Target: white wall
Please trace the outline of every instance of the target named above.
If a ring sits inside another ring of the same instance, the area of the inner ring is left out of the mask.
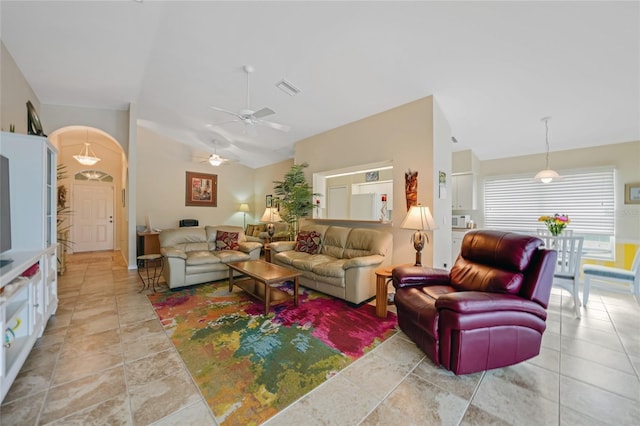
[[[433,232],[434,237],[432,242],[433,248],[433,266],[443,268],[452,266],[451,254],[452,250],[451,225],[451,201],[452,193],[451,182],[452,164],[451,141],[451,128],[438,104],[434,101],[433,114],[433,171],[434,178],[433,185],[433,194],[434,200],[432,213],[436,223],[439,228]],[[439,182],[439,172],[445,173],[446,179],[445,194],[440,199]]]

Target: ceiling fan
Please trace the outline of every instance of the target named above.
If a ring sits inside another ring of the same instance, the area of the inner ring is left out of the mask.
[[[206,163],[207,161],[210,165],[215,167],[229,164],[235,161],[231,159],[223,157],[217,154],[217,147],[218,143],[214,138],[213,142],[214,148],[214,153],[210,155],[206,160],[201,158],[197,160],[201,163]]]
[[[209,108],[234,116],[236,119],[226,122],[218,124],[219,125],[234,122],[242,122],[246,133],[251,136],[257,135],[255,125],[260,125],[282,131],[286,132],[290,130],[290,126],[270,121],[263,120],[262,118],[276,113],[273,110],[265,107],[256,111],[251,110],[249,106],[250,82],[250,75],[255,69],[249,65],[245,65],[243,68],[247,75],[247,97],[246,108],[236,112],[213,106],[209,106]]]

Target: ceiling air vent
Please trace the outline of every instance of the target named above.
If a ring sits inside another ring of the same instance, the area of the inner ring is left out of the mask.
[[[287,94],[291,96],[296,96],[301,91],[291,83],[284,79],[283,79],[274,85]]]

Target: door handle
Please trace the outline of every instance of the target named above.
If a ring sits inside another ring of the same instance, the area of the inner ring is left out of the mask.
[[[110,216],[109,218],[109,222],[112,223],[113,223],[113,216]]]

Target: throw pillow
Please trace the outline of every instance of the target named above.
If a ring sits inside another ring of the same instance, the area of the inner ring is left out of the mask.
[[[321,237],[319,233],[315,231],[308,232],[302,231],[297,235],[296,242],[295,251],[308,253],[311,254],[317,254],[318,252],[321,241]]]
[[[253,236],[254,230],[255,229],[255,225],[249,224],[251,225],[247,225],[245,232],[246,235]]]
[[[239,236],[239,232],[217,231],[216,236],[216,250],[236,250],[239,246],[238,242]]]

